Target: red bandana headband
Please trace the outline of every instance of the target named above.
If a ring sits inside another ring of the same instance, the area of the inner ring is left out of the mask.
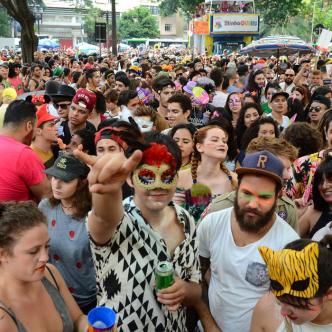
[[[95,134],[95,146],[99,140],[104,139],[110,139],[118,143],[123,150],[127,150],[128,146],[126,142],[123,140],[116,134],[117,133],[121,132],[120,131],[118,128],[114,128],[114,127],[109,126],[103,128]],[[106,133],[106,131],[112,131],[110,133]],[[112,133],[113,132],[117,132],[116,133],[114,133]]]

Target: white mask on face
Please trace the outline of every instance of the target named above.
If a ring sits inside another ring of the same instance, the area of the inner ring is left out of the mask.
[[[151,131],[153,126],[153,122],[148,120],[141,119],[140,117],[135,117],[134,119],[137,124],[139,127],[142,133],[145,133]]]

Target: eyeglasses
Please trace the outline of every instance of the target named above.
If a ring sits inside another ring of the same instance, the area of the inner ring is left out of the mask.
[[[67,109],[67,107],[71,104],[60,104],[54,103],[55,108],[58,109],[60,107],[62,109]]]
[[[314,112],[319,113],[321,110],[322,109],[318,106],[314,107],[310,107],[309,112]]]

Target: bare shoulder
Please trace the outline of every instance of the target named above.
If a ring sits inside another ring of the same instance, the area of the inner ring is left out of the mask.
[[[47,269],[45,271],[45,277],[57,288],[61,288],[63,285],[63,279],[60,273],[57,268],[53,265],[48,263],[47,265]]]
[[[0,331],[13,332],[17,332],[18,330],[18,329],[12,317],[0,306]]]
[[[315,209],[313,205],[312,205],[308,206],[308,207],[305,212],[301,218],[301,219],[304,218],[302,219],[307,219],[311,220],[313,218],[318,218],[321,214],[322,212]]]
[[[251,332],[256,332],[260,331],[269,332],[275,332],[278,328],[282,322],[282,318],[280,314],[280,311],[275,299],[274,295],[271,293],[267,293],[258,301],[254,309],[252,318],[251,327]]]
[[[254,309],[260,312],[260,314],[263,314],[269,311],[274,308],[275,308],[276,304],[275,298],[273,294],[271,293],[267,293],[258,301]]]

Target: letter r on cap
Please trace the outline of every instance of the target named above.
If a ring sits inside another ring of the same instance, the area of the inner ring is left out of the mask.
[[[265,155],[260,155],[257,163],[257,167],[260,168],[264,169],[266,168],[266,164],[268,160],[268,157]]]

